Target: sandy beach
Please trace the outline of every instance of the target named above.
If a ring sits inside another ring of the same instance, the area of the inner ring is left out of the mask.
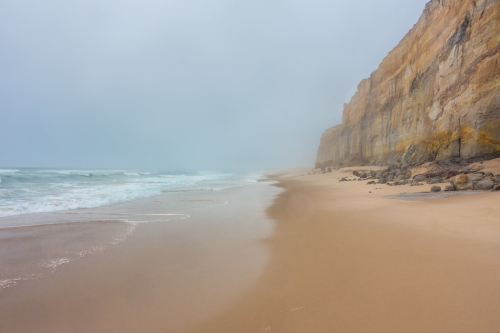
[[[51,275],[4,290],[0,295],[0,332],[10,332],[258,332],[497,332],[500,325],[500,245],[499,194],[489,192],[455,196],[443,199],[413,201],[384,198],[404,192],[428,191],[431,185],[417,187],[377,185],[368,185],[364,182],[337,182],[340,177],[349,176],[356,167],[321,175],[305,176],[299,171],[272,175],[279,183],[272,185],[266,183],[232,190],[230,203],[195,214],[189,219],[164,224],[152,223],[141,225],[128,240],[103,252],[61,266]]]
[[[276,235],[267,241],[274,255],[263,275],[242,298],[228,306],[225,312],[197,326],[188,332],[478,332],[497,332],[500,325],[500,229],[498,193],[485,193],[455,196],[451,198],[419,201],[388,200],[383,197],[404,192],[429,191],[430,185],[420,187],[375,185],[367,187],[366,182],[338,182],[338,177],[350,175],[351,168],[324,175],[310,176],[285,175],[276,177],[286,191],[278,196],[268,213],[276,222]]]

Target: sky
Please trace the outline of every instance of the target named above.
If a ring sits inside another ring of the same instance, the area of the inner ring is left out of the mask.
[[[328,128],[341,123],[343,104],[349,101],[361,80],[368,77],[418,20],[428,0],[259,0],[249,1],[227,0],[0,0],[0,167],[21,167],[168,169],[262,171],[314,166],[321,134]]]

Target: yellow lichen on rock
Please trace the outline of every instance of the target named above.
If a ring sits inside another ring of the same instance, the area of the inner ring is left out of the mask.
[[[377,70],[359,84],[358,90],[349,103],[344,105],[343,124],[328,130],[323,134],[318,152],[318,163],[344,164],[351,160],[379,163],[383,163],[390,159],[401,161],[404,155],[410,165],[451,157],[476,157],[491,154],[500,154],[499,144],[500,136],[500,0],[451,0],[447,1],[433,0],[428,3],[422,16],[413,28],[387,56]]]

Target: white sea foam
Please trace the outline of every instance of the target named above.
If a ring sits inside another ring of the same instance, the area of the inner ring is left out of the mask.
[[[226,173],[180,172],[155,172],[112,170],[31,170],[0,170],[2,173],[0,193],[0,218],[10,216],[26,214],[51,212],[83,208],[91,208],[109,205],[148,197],[171,191],[215,191],[247,184],[253,183],[253,176],[242,176]]]
[[[5,174],[19,172],[19,170],[15,169],[0,169],[0,174]]]

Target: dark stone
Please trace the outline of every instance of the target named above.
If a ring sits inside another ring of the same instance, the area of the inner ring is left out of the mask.
[[[374,181],[371,181],[367,182],[367,185],[374,185],[377,183]]]
[[[483,180],[484,179],[484,175],[482,174],[477,173],[475,174],[469,175],[469,179],[473,182],[479,182]]]
[[[426,177],[423,175],[417,175],[413,178],[414,182],[424,182],[426,181]]]
[[[454,185],[452,184],[447,186],[446,186],[444,191],[456,191],[456,189]]]
[[[432,186],[431,191],[432,192],[440,192],[442,190],[440,186]]]
[[[494,189],[492,188],[496,185],[495,184],[492,180],[488,179],[486,179],[477,183],[474,188],[477,190],[485,190],[483,191]]]
[[[435,178],[427,180],[427,183],[430,184],[437,184],[441,183],[441,179],[437,178]]]

